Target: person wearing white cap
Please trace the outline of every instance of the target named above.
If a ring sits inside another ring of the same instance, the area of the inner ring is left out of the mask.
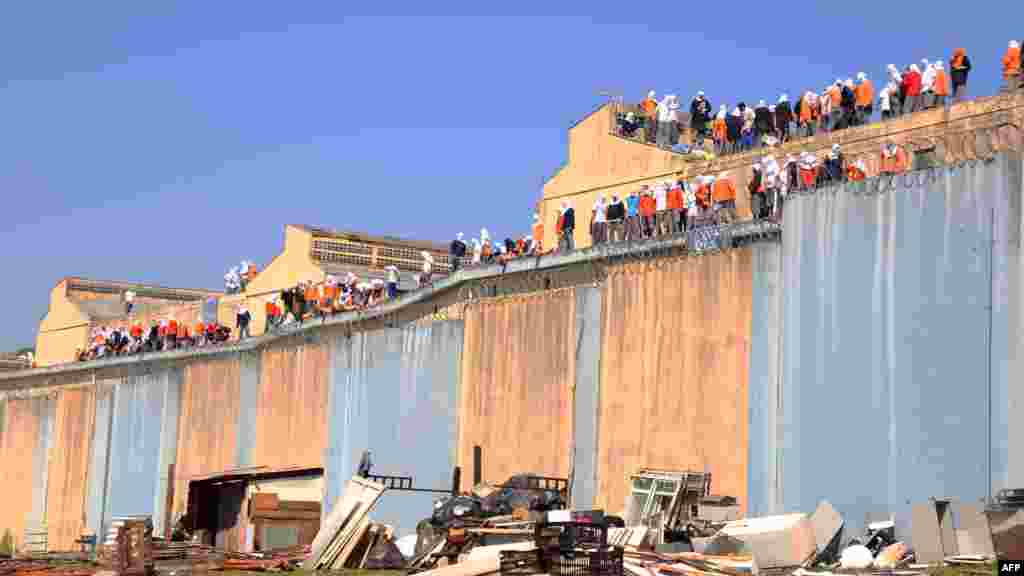
[[[640,107],[645,118],[645,134],[644,139],[648,142],[653,142],[655,139],[655,131],[657,120],[657,107],[658,103],[656,99],[656,91],[650,90],[645,99],[640,102]]]
[[[863,71],[857,74],[858,82],[854,91],[856,111],[856,121],[857,125],[863,125],[868,123],[873,112],[874,89],[872,84]]]
[[[659,148],[669,148],[678,142],[677,128],[678,112],[679,106],[677,96],[669,94],[664,97],[657,107],[657,132],[656,143]]]
[[[423,259],[422,269],[422,273],[420,277],[420,282],[421,286],[427,285],[431,282],[431,278],[433,271],[434,257],[426,250],[420,252]]]
[[[831,149],[824,162],[823,169],[821,172],[821,180],[825,182],[836,183],[840,182],[844,179],[843,158],[839,144],[833,144]]]
[[[671,234],[671,214],[668,208],[667,201],[667,195],[670,186],[663,182],[656,185],[654,191],[655,207],[656,211],[655,216],[655,236],[661,236]]]
[[[781,178],[780,168],[778,163],[773,156],[770,155],[761,160],[762,170],[762,179],[765,191],[765,199],[768,205],[768,218],[776,221],[781,207],[781,200],[780,196]]]
[[[722,104],[712,123],[712,136],[714,147],[715,155],[722,155],[725,153],[727,140],[727,128],[726,124],[727,106]]]
[[[529,253],[539,256],[543,251],[542,243],[544,235],[544,226],[539,213],[535,212],[533,215],[533,221],[531,237],[532,241]]]
[[[712,110],[711,103],[706,99],[703,91],[699,91],[695,97],[691,102],[690,108],[691,120],[691,127],[696,136],[696,146],[702,149],[704,140],[708,135],[708,126],[712,119]]]
[[[841,85],[834,84],[824,88],[819,99],[820,111],[820,126],[822,132],[830,132],[837,129],[841,115],[841,110],[839,106],[840,100],[839,98]]]
[[[1020,76],[1024,67],[1021,66],[1021,48],[1019,42],[1015,40],[1011,40],[1005,53],[1001,61],[1003,74],[1004,83],[1002,88],[1003,92],[1012,90],[1020,86]]]
[[[463,241],[464,235],[461,231],[456,236],[456,239],[449,245],[449,259],[451,273],[459,270],[461,264],[461,260],[465,257],[467,249],[465,242]]]
[[[935,69],[933,64],[928,63],[922,70],[921,91],[922,109],[926,110],[932,108],[935,104],[934,89]],[[925,59],[922,59],[922,62],[929,62]]]
[[[477,238],[473,238],[472,241],[473,254],[472,257],[472,264],[475,266],[480,266],[482,259],[482,246],[480,240]]]
[[[387,274],[387,281],[386,285],[387,289],[387,295],[389,300],[394,300],[398,296],[399,269],[393,265],[389,265],[384,268]]]
[[[607,208],[605,199],[602,195],[598,194],[593,205],[591,219],[591,239],[593,245],[599,245],[605,243],[605,236],[607,232]]]
[[[949,94],[947,75],[942,60],[933,62],[934,74],[933,84],[934,106],[945,108],[947,104],[947,98]]]
[[[893,116],[893,111],[892,104],[893,100],[892,93],[892,84],[890,83],[885,85],[879,93],[879,101],[881,117],[883,121],[890,120]]]

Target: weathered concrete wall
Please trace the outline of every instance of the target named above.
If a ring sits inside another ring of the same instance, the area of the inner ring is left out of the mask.
[[[599,415],[597,505],[613,512],[623,512],[628,492],[628,476],[640,467],[711,472],[715,493],[745,497],[747,489],[747,451],[736,446],[747,447],[747,391],[751,317],[751,249],[741,249],[713,255],[656,261],[612,268],[605,283],[600,408]]]
[[[573,474],[575,503],[622,511],[629,474],[639,467],[670,467],[712,471],[714,492],[736,496],[752,515],[811,509],[824,496],[856,527],[866,515],[892,512],[905,519],[907,502],[937,495],[974,499],[1019,481],[1023,445],[1012,414],[1024,401],[1019,380],[1022,341],[1021,160],[1019,155],[896,178],[890,190],[856,185],[789,199],[783,240],[703,256],[657,256],[626,264],[599,250],[511,263],[506,273],[475,269],[439,283],[438,299],[385,306],[380,316],[352,315],[291,334],[218,349],[178,352],[0,377],[0,490],[5,496],[0,525],[23,545],[25,529],[47,524],[52,547],[63,547],[84,527],[99,532],[113,515],[153,514],[159,533],[182,511],[188,479],[244,466],[325,468],[324,499],[329,508],[364,448],[374,449],[377,472],[412,475],[419,486],[447,487],[453,464],[463,467],[463,487],[472,479],[472,446],[484,447],[484,480],[496,482],[523,471],[559,476]],[[429,498],[394,496],[381,503],[380,516],[406,530],[429,511]],[[461,321],[428,321],[434,303],[463,317]],[[229,535],[238,546],[246,542],[243,529]],[[72,452],[79,456],[57,461],[53,455]]]
[[[554,292],[484,301],[465,310],[465,336],[459,404],[458,464],[466,471],[472,471],[474,446],[482,446],[482,479],[486,482],[503,482],[514,474],[524,472],[563,477],[568,476],[572,435],[572,387],[575,381],[575,295],[573,289]],[[468,488],[473,480],[470,473],[463,476],[463,486]]]
[[[1021,179],[1019,157],[998,159],[896,179],[895,188],[876,195],[860,195],[856,186],[836,187],[788,203],[783,243],[784,293],[782,398],[776,414],[784,430],[778,445],[781,482],[773,487],[784,511],[811,510],[819,498],[827,497],[855,528],[869,517],[895,514],[901,530],[909,523],[909,504],[934,496],[950,496],[973,501],[1007,485],[1009,463],[1023,456],[1010,447],[1008,397],[1020,384],[1010,368],[1008,296],[1021,292],[1019,281],[1008,274],[1010,247],[1019,245]]]

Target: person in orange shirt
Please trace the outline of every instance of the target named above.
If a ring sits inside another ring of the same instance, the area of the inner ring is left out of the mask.
[[[165,350],[173,350],[176,346],[178,323],[174,318],[168,320],[165,337]]]
[[[677,180],[672,186],[667,193],[666,203],[670,214],[670,234],[677,234],[683,232],[683,201],[682,180]]]
[[[205,324],[200,320],[195,323],[193,330],[194,345],[198,347],[204,345],[205,335]]]
[[[728,224],[736,221],[735,199],[736,195],[735,185],[732,180],[728,172],[722,172],[714,181],[711,185],[711,193],[718,219],[720,224]]]
[[[645,99],[641,101],[640,106],[646,119],[645,128],[645,139],[651,143],[655,142],[657,121],[657,103],[655,90],[651,90]]]
[[[722,104],[712,124],[712,136],[715,148],[715,154],[720,155],[724,154],[727,140],[727,128],[726,124],[727,106]]]
[[[312,314],[316,307],[319,300],[319,292],[316,286],[311,282],[305,282],[304,295],[305,307],[303,311],[303,315]]]
[[[854,89],[856,113],[856,119],[857,125],[863,125],[869,123],[873,110],[873,102],[874,94],[873,85],[864,72],[860,72],[857,77],[859,82]]]
[[[279,310],[274,299],[267,300],[265,305],[266,327],[266,332],[270,332],[278,326],[279,322]]]
[[[655,232],[656,201],[650,189],[646,187],[640,199],[640,203],[639,207],[641,219],[641,233],[643,238],[650,238],[654,236]]]
[[[909,166],[908,158],[904,149],[896,144],[893,140],[889,140],[886,144],[882,145],[881,154],[881,162],[880,173],[885,174],[894,174],[901,173],[907,170]]]
[[[947,104],[949,91],[947,76],[942,60],[934,62],[934,73],[933,88],[932,88],[935,106],[944,108]]]
[[[189,335],[189,330],[187,322],[182,322],[178,324],[176,338],[179,347],[187,346],[190,342]]]
[[[1011,40],[1005,53],[1002,59],[1004,85],[1003,91],[1009,91],[1017,88],[1018,78],[1021,72],[1021,53],[1019,43],[1015,40]]]
[[[533,248],[532,252],[536,255],[539,255],[543,253],[542,246],[544,231],[544,226],[539,214],[535,212],[533,216],[532,236],[533,242]]]
[[[856,162],[852,163],[847,166],[847,179],[851,182],[857,182],[865,180],[866,176],[866,165],[862,159],[858,159]]]

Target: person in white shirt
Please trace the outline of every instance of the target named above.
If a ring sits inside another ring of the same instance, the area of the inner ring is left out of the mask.
[[[123,298],[125,303],[126,309],[126,314],[131,315],[133,311],[134,307],[134,300],[136,295],[134,291],[126,290],[123,294]]]
[[[593,207],[591,225],[592,242],[595,246],[606,242],[607,228],[607,207],[605,198],[599,195],[595,201]]]
[[[667,235],[671,233],[671,215],[667,205],[667,194],[669,186],[665,183],[659,183],[655,188],[654,192],[656,213],[655,216],[655,235],[659,236],[663,235]]]
[[[389,300],[397,299],[397,290],[399,279],[399,270],[395,265],[390,265],[384,268],[387,273],[387,295]]]

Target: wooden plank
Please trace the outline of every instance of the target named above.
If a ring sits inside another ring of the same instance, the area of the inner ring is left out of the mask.
[[[359,477],[354,477],[347,482],[345,491],[336,501],[326,521],[314,540],[311,549],[310,557],[303,563],[303,570],[315,570],[321,562],[321,557],[343,533],[351,530],[359,519],[366,515],[385,490],[384,486]]]
[[[369,518],[363,515],[360,519],[356,529],[350,532],[340,552],[331,565],[331,570],[342,570],[346,568],[346,563],[359,544],[366,535],[370,525]]]
[[[500,557],[497,555],[489,555],[481,558],[470,559],[456,564],[442,567],[420,573],[419,576],[483,576],[500,572]]]
[[[334,559],[340,551],[344,544],[344,539],[340,534],[336,534],[335,537],[331,542],[318,563],[318,567],[325,569],[330,566]],[[358,523],[357,519],[361,511],[362,505],[358,502],[355,507],[350,511],[350,515],[346,520],[345,526],[342,530],[347,532],[354,524]]]

